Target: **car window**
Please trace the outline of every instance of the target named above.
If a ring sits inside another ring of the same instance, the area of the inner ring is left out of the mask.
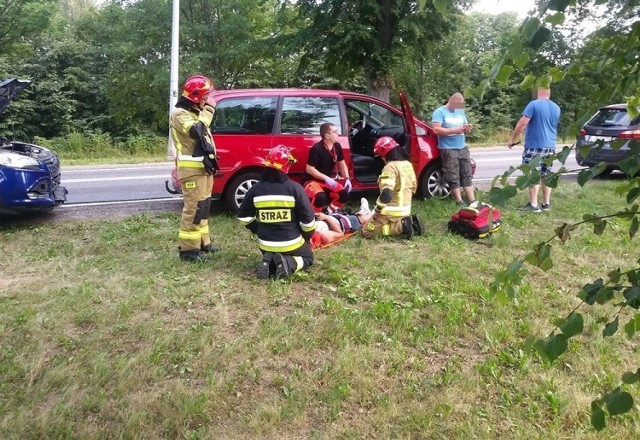
[[[215,133],[234,134],[271,134],[273,129],[277,104],[277,97],[244,97],[240,98],[233,98],[223,99],[218,102],[216,106],[216,111],[213,123],[213,130]]]
[[[615,127],[621,126],[625,127],[630,125],[631,123],[630,119],[625,109],[600,109],[596,115],[589,121],[588,125],[599,126],[617,126]]]
[[[390,109],[374,103],[358,100],[347,100],[345,104],[349,113],[356,111],[361,114],[358,119],[366,119],[367,123],[377,129],[381,128],[400,127],[404,126],[404,124],[402,116]]]
[[[337,127],[339,134],[342,134],[342,127],[340,115],[338,99],[334,98],[300,97],[285,97],[283,103],[280,127],[280,132],[284,134],[312,134],[317,135],[322,124],[328,122],[333,124]]]

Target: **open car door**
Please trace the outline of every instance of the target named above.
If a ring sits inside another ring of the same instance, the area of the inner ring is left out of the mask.
[[[418,146],[416,130],[414,118],[411,108],[404,92],[400,91],[399,95],[401,106],[403,112],[404,130],[411,160],[415,168],[419,163],[420,152]]]

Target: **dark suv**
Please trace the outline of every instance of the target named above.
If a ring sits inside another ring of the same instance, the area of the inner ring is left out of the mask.
[[[596,114],[585,124],[578,137],[576,158],[579,165],[591,167],[601,162],[608,164],[606,172],[620,169],[619,163],[628,157],[631,141],[640,141],[640,116],[633,119],[628,116],[626,104],[617,104],[600,108]],[[582,147],[592,147],[586,156],[581,153]]]

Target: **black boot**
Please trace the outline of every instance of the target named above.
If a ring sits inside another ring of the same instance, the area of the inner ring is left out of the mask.
[[[276,266],[276,270],[275,279],[284,279],[290,277],[295,272],[294,268],[290,266],[289,262],[286,256],[279,253],[273,254],[273,261]]]
[[[413,230],[415,235],[420,236],[424,234],[425,230],[423,222],[417,214],[413,214],[415,215],[412,215],[412,224]]]
[[[405,217],[401,219],[402,227],[402,231],[405,236],[408,240],[412,238],[414,234],[413,221],[411,217]]]
[[[190,262],[204,262],[210,260],[210,255],[200,250],[193,250],[189,251],[179,251],[180,260]]]
[[[208,254],[214,254],[220,251],[220,248],[216,246],[212,243],[210,243],[206,245],[201,245],[201,251]]]
[[[271,275],[271,271],[270,267],[272,263],[273,257],[273,253],[269,252],[264,252],[262,260],[258,266],[256,272],[256,277],[259,279],[268,279]]]

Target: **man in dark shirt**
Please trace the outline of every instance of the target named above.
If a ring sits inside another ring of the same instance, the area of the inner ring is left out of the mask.
[[[320,128],[321,141],[313,145],[309,152],[306,168],[306,179],[305,190],[311,199],[313,208],[317,212],[328,211],[333,212],[343,206],[348,200],[352,186],[341,145],[337,142],[338,132],[336,126],[330,123],[323,123]]]

